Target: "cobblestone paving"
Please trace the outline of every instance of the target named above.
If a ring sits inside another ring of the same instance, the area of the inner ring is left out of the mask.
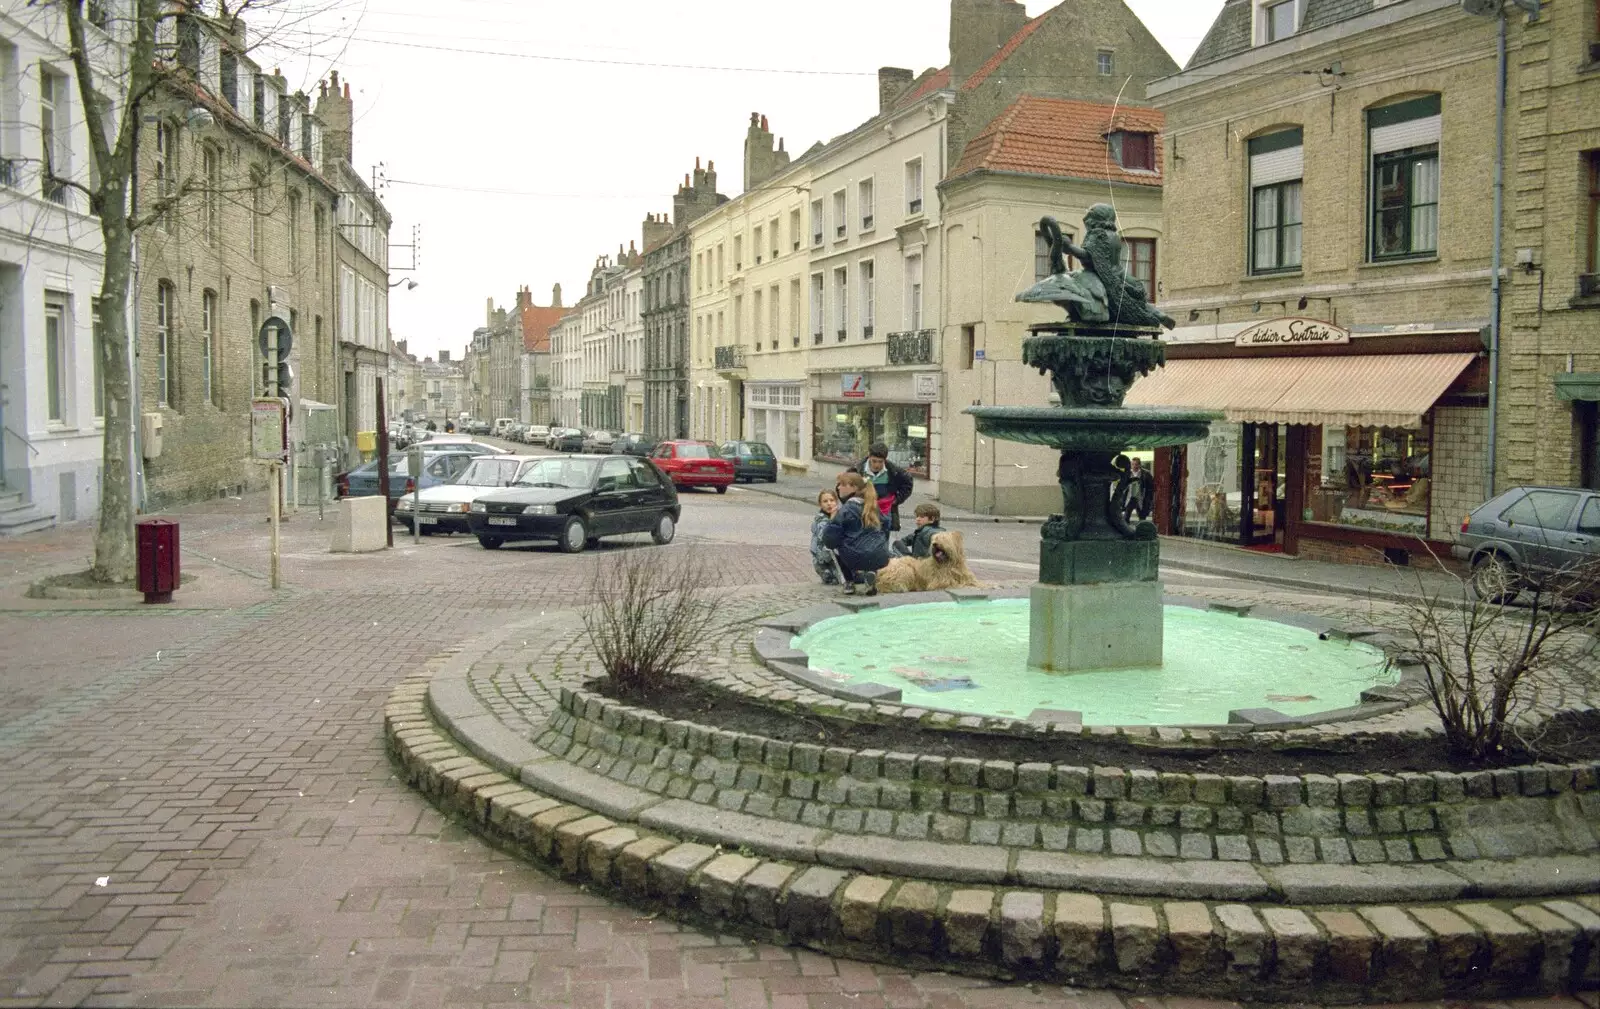
[[[362,558],[325,554],[327,530],[300,518],[285,531],[287,591],[260,602],[265,528],[222,505],[185,514],[185,544],[216,562],[202,585],[250,602],[217,612],[163,611],[62,606],[30,609],[11,595],[0,600],[0,629],[7,646],[0,679],[0,1005],[427,1006],[767,1007],[774,1009],[1031,1006],[1162,1007],[1161,1001],[1050,987],[1016,987],[868,965],[691,931],[607,902],[514,861],[450,824],[396,779],[381,747],[381,703],[401,675],[525,616],[581,602],[588,562],[542,550],[483,551],[462,540],[439,540]],[[810,560],[786,533],[765,547],[720,543],[711,553],[723,585],[807,583]],[[694,503],[676,551],[721,522],[771,525],[773,516],[733,495]],[[61,550],[38,552],[47,570],[87,555],[87,530],[52,532]],[[506,638],[503,661],[525,646]],[[7,551],[19,572],[28,556]]]

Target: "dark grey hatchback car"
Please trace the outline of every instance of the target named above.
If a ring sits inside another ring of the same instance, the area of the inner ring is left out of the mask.
[[[682,510],[672,483],[650,460],[615,456],[575,455],[543,458],[523,472],[512,487],[478,496],[470,505],[469,526],[483,547],[493,550],[508,542],[536,540],[555,541],[561,550],[574,554],[598,543],[602,537],[632,533],[649,533],[657,545],[671,543]]]
[[[1522,486],[1507,490],[1474,510],[1463,522],[1452,555],[1471,564],[1473,590],[1481,598],[1493,602],[1509,602],[1538,579],[1600,564],[1600,494],[1583,488]]]
[[[735,481],[756,481],[777,482],[778,466],[774,453],[766,443],[754,441],[731,441],[721,444],[719,451],[720,456],[733,462],[735,467]]]

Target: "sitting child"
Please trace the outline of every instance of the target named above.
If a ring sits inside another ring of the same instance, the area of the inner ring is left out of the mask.
[[[918,504],[915,510],[915,529],[907,535],[893,542],[891,546],[891,553],[895,556],[908,556],[916,558],[923,558],[931,556],[933,537],[943,531],[940,525],[941,513],[937,505],[930,503]]]
[[[831,585],[842,583],[843,579],[834,551],[822,543],[823,531],[839,507],[839,503],[836,493],[831,490],[822,490],[818,497],[819,511],[814,517],[811,528],[811,552],[814,568],[823,583]]]

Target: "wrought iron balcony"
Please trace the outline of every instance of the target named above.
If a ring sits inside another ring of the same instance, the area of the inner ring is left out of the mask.
[[[925,330],[888,333],[887,338],[888,365],[921,365],[934,363],[935,331],[930,329]]]
[[[714,351],[715,368],[719,372],[741,371],[745,369],[745,348],[741,345],[715,346]]]

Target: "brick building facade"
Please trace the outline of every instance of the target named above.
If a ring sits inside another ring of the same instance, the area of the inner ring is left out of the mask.
[[[159,453],[152,437],[144,440],[147,501],[155,507],[263,484],[266,470],[249,463],[249,401],[264,391],[262,360],[255,333],[269,312],[288,317],[296,333],[291,359],[295,375],[294,398],[335,403],[338,350],[333,334],[335,303],[333,226],[338,193],[322,174],[322,128],[303,93],[290,93],[282,76],[260,72],[236,40],[214,32],[211,22],[196,19],[180,22],[177,58],[186,71],[147,99],[138,155],[139,199],[146,206],[159,197],[187,193],[139,237],[136,297],[139,396],[146,429],[161,428]]]

